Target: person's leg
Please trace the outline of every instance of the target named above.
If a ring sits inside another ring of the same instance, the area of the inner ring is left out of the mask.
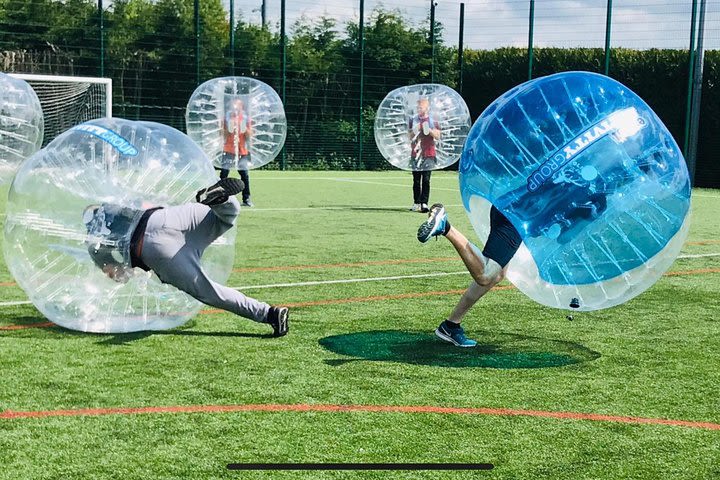
[[[238,201],[234,197],[225,203],[211,208],[201,204],[189,204],[160,210],[151,216],[147,225],[141,257],[144,263],[154,271],[163,283],[171,284],[204,304],[225,310],[258,322],[271,324],[277,336],[287,334],[287,309],[283,307],[273,307],[211,280],[200,266],[200,259],[204,250],[212,241],[231,227],[239,209]]]
[[[170,284],[206,305],[221,309],[260,323],[268,323],[268,314],[271,308],[268,304],[246,296],[240,292],[217,283],[209,278],[200,265],[200,255],[197,249],[190,245],[186,244],[179,248],[173,256],[167,257],[167,243],[176,243],[178,239],[176,235],[162,233],[157,235],[147,238],[143,250],[143,260],[155,272],[162,282]]]
[[[430,179],[432,171],[428,170],[420,173],[422,173],[421,194],[420,202],[422,205],[422,211],[426,213],[428,210],[428,206],[430,191]]]
[[[220,171],[219,175],[220,179],[224,179],[228,177],[229,175],[229,169],[226,169],[222,168],[218,170]]]
[[[421,191],[422,172],[416,171],[412,171],[413,179],[413,205],[418,205],[422,202],[420,201],[421,197],[422,189]]]
[[[467,313],[485,294],[493,288],[495,284],[492,285],[480,286],[473,280],[466,291],[464,293],[446,321],[456,324],[460,324]]]
[[[218,205],[209,206],[198,203],[185,204],[166,208],[160,211],[164,218],[163,229],[174,230],[180,232],[191,240],[201,251],[232,227],[240,211],[239,201],[234,197],[230,197],[227,201]],[[157,211],[151,218],[156,217]],[[148,235],[148,229],[145,234]]]
[[[458,230],[451,226],[445,236],[450,242],[456,250],[475,282],[481,287],[492,287],[502,279],[502,273],[503,267],[494,260],[486,256]]]
[[[242,181],[243,181],[245,186],[242,192],[242,197],[243,203],[247,205],[250,204],[251,197],[250,188],[249,174],[248,170],[240,169],[238,172]]]
[[[490,218],[490,233],[485,248],[482,252],[459,231],[449,224],[443,205],[437,204],[432,207],[428,221],[424,222],[418,231],[418,239],[423,243],[433,236],[442,235],[446,236],[460,256],[474,280],[461,298],[448,319],[442,323],[435,332],[438,337],[457,346],[472,347],[477,343],[466,338],[460,323],[465,315],[473,305],[504,278],[506,266],[521,244],[521,238],[510,222],[496,208],[491,209]]]

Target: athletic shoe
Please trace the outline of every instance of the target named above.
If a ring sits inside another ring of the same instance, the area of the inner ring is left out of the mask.
[[[443,321],[435,331],[436,336],[442,340],[458,347],[467,348],[476,346],[477,342],[466,337],[463,328],[458,323],[456,327],[448,321]]]
[[[244,190],[244,184],[241,179],[233,178],[226,178],[220,180],[212,186],[199,190],[196,195],[196,202],[211,206],[218,205],[226,202],[231,195],[236,195]]]
[[[445,234],[449,228],[449,223],[447,218],[447,214],[442,204],[434,204],[430,210],[429,218],[419,226],[417,237],[421,243],[425,243],[432,237]]]
[[[272,306],[268,314],[268,323],[273,327],[273,336],[278,337],[286,335],[288,333],[289,327],[288,323],[289,311],[287,307],[278,307]]]
[[[424,202],[421,206],[420,211],[422,213],[428,213],[429,211],[428,205],[425,203]]]
[[[249,207],[253,207],[254,205],[254,203],[249,198],[245,200],[243,200],[242,205],[242,206]]]
[[[415,212],[420,211],[421,209],[421,205],[417,203],[416,203],[412,205],[412,207],[408,210]]]

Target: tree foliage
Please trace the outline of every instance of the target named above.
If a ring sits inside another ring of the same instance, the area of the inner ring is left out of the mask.
[[[367,16],[364,26],[364,82],[361,105],[359,28],[356,20],[340,24],[330,16],[302,17],[288,28],[285,88],[285,106],[288,119],[287,159],[293,167],[382,168],[387,166],[374,145],[372,130],[375,110],[388,91],[405,85],[431,82],[434,61],[435,82],[458,87],[457,50],[445,44],[442,23],[436,22],[434,55],[429,42],[429,18],[416,26],[399,11],[378,6]],[[198,83],[219,76],[236,74],[255,77],[282,91],[280,40],[278,29],[251,24],[241,17],[234,24],[234,50],[231,50],[229,18],[221,0],[200,0],[200,34],[197,38],[193,0],[113,0],[104,12],[105,76],[112,77],[116,115],[161,121],[183,129],[185,104]],[[100,18],[96,0],[0,0],[0,52],[26,52],[27,62],[5,63],[10,70],[96,76],[100,74]],[[680,145],[684,134],[688,51],[674,50],[633,50],[616,48],[611,51],[611,75],[639,93],[664,120]],[[499,95],[528,78],[527,50],[509,47],[492,50],[464,50],[463,95],[474,119]],[[710,181],[720,185],[720,172],[713,157],[720,148],[720,78],[718,51],[707,52],[702,107],[699,167],[708,169]],[[567,70],[603,71],[604,55],[603,49],[577,48],[536,48],[533,75],[539,76]],[[359,125],[362,129],[363,163],[357,161]],[[57,58],[55,62],[40,63],[34,58]],[[199,39],[200,57],[195,54]]]

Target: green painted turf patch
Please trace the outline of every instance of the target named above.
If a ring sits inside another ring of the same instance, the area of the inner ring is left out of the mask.
[[[354,357],[346,360],[326,360],[329,364],[339,366],[351,361],[361,360],[384,361],[449,368],[465,368],[469,367],[507,369],[542,368],[557,367],[595,360],[600,354],[576,343],[516,334],[505,334],[501,332],[475,331],[473,335],[480,339],[480,343],[474,348],[459,348],[439,341],[432,333],[391,330],[361,332],[325,337],[319,341],[320,345],[334,353]]]

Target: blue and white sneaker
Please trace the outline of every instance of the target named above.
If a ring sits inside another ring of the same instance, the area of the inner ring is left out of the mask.
[[[449,321],[443,321],[435,331],[436,336],[442,340],[458,347],[468,348],[477,346],[477,342],[466,337],[463,329],[461,325],[453,326],[448,325]]]
[[[437,203],[431,207],[428,219],[420,225],[417,234],[417,238],[421,243],[425,243],[432,237],[446,234],[449,227],[449,223],[447,218],[447,214],[442,204]]]

